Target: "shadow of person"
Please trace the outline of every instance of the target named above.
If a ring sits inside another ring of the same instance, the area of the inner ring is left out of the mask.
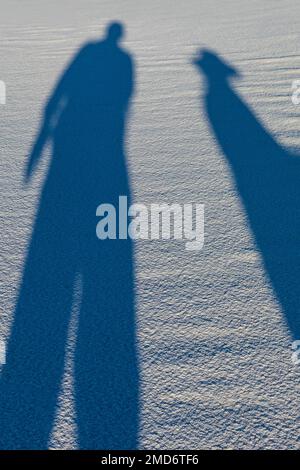
[[[252,230],[266,270],[285,317],[287,325],[294,338],[300,338],[299,293],[300,264],[299,251],[300,219],[300,160],[282,148],[238,95],[230,84],[230,78],[238,76],[238,72],[212,52],[204,50],[194,62],[206,78],[207,90],[204,99],[207,118],[216,139],[231,168],[240,195],[247,213],[250,226]]]
[[[8,449],[45,449],[49,444],[65,362],[66,343],[78,277],[80,278],[80,300],[74,360],[74,396],[79,449],[133,449],[137,447],[138,413],[138,370],[135,331],[133,251],[130,239],[111,239],[99,240],[96,236],[96,207],[102,203],[111,203],[117,208],[119,195],[127,196],[130,204],[130,189],[125,160],[124,143],[125,121],[134,81],[132,59],[119,45],[123,30],[121,23],[113,23],[108,28],[104,41],[89,44],[82,48],[63,74],[46,106],[44,120],[29,159],[25,177],[29,179],[48,140],[52,140],[53,152],[48,173],[43,187],[27,258],[7,350],[7,358],[1,378],[0,448]]]

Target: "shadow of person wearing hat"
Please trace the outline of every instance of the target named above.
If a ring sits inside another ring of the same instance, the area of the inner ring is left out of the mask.
[[[206,79],[206,90],[203,100],[209,125],[216,140],[231,169],[237,189],[247,213],[249,224],[255,237],[257,247],[261,255],[266,271],[282,309],[289,331],[294,339],[300,339],[299,289],[300,267],[300,160],[281,146],[237,93],[231,84],[232,79],[240,77],[238,71],[210,50],[202,50],[193,62]]]

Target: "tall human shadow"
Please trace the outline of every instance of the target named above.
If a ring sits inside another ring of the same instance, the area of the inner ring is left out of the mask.
[[[130,239],[100,240],[96,237],[96,207],[102,203],[111,203],[117,208],[119,195],[126,195],[130,204],[130,186],[125,162],[124,137],[127,111],[134,84],[133,64],[131,58],[119,45],[123,31],[121,23],[111,23],[104,40],[88,44],[82,48],[62,75],[45,109],[44,120],[29,159],[26,171],[26,179],[30,178],[47,141],[52,140],[53,151],[49,169],[42,191],[26,262],[7,351],[7,360],[0,379],[0,449],[47,449],[53,424],[65,363],[66,344],[72,309],[76,279],[81,278],[81,294],[74,362],[74,389],[79,449],[137,449],[139,380],[135,332],[133,247]]]
[[[216,139],[232,170],[236,185],[248,216],[249,223],[251,227],[266,270],[285,317],[286,323],[293,337],[299,339],[300,335],[299,295],[300,263],[299,251],[300,233],[300,160],[280,146],[251,110],[238,95],[230,83],[231,78],[240,74],[211,51],[203,50],[194,62],[206,79],[207,87],[204,102],[208,121]]]

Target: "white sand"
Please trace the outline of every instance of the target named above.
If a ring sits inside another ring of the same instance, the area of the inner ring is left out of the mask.
[[[72,55],[83,42],[101,36],[107,23],[114,19],[122,20],[127,28],[126,47],[135,57],[137,87],[133,102],[128,138],[127,151],[135,200],[139,202],[198,202],[206,205],[206,238],[202,252],[187,252],[181,242],[138,242],[136,249],[138,334],[142,377],[141,388],[140,447],[151,449],[180,448],[299,448],[299,388],[300,368],[291,363],[291,338],[282,312],[267,277],[229,168],[210,131],[203,109],[204,82],[190,61],[199,47],[205,46],[217,52],[242,73],[243,78],[235,83],[236,89],[276,139],[287,149],[300,149],[299,120],[300,106],[293,105],[291,99],[291,81],[300,78],[299,31],[300,27],[300,3],[296,0],[201,0],[113,0],[47,0],[2,0],[0,18],[0,78],[7,84],[7,105],[0,105],[1,185],[0,214],[1,219],[0,338],[8,338],[24,260],[46,167],[46,158],[28,188],[22,187],[22,173],[45,101],[57,78]],[[76,429],[72,393],[72,341],[68,350],[68,359],[50,448],[76,448]]]

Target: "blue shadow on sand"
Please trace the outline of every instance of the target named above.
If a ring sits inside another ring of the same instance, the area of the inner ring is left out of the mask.
[[[230,79],[239,76],[238,72],[212,51],[203,50],[193,62],[205,77],[207,86],[204,103],[208,122],[217,142],[231,169],[253,233],[269,279],[280,304],[291,335],[294,339],[300,339],[299,291],[300,263],[299,241],[300,237],[300,158],[291,154],[279,145],[251,110],[238,95],[231,85]]]
[[[48,449],[65,363],[66,344],[74,297],[75,279],[81,278],[80,302],[74,361],[74,397],[79,449],[137,449],[139,380],[135,329],[134,272],[133,248],[130,240],[99,240],[96,236],[96,207],[103,202],[118,206],[119,195],[127,195],[130,205],[130,187],[125,160],[124,137],[127,113],[134,86],[133,64],[131,58],[119,45],[123,31],[122,24],[112,22],[103,41],[86,44],[71,62],[58,82],[45,108],[44,118],[27,165],[25,179],[30,178],[47,142],[51,140],[53,148],[49,170],[43,187],[29,248],[7,349],[7,360],[0,378],[0,449]]]

